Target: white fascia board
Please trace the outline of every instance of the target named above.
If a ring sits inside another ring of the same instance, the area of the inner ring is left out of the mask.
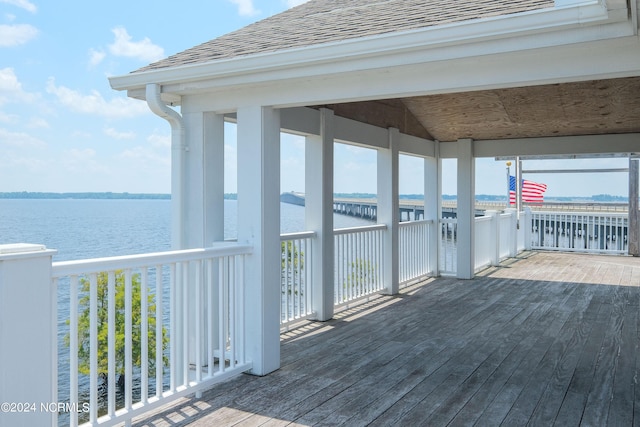
[[[571,82],[640,75],[640,42],[636,36],[617,39],[511,52],[450,60],[435,61],[386,69],[382,68],[360,72],[323,75],[320,80],[306,79],[291,79],[243,88],[238,86],[228,86],[212,92],[204,90],[195,95],[189,95],[189,104],[196,106],[202,111],[224,113],[232,110],[234,106],[250,105],[259,102],[281,108],[417,96]]]
[[[291,83],[295,81],[305,81],[307,85],[325,86],[325,82],[336,76],[347,79],[351,76],[366,73],[386,73],[393,79],[397,70],[416,66],[423,67],[436,66],[440,62],[470,59],[473,63],[479,62],[491,55],[505,54],[517,56],[523,52],[538,49],[574,48],[574,46],[586,43],[597,43],[609,40],[619,43],[622,38],[631,36],[638,41],[627,21],[603,26],[574,28],[545,33],[523,35],[516,37],[478,41],[471,41],[467,43],[436,46],[426,46],[423,50],[396,51],[365,58],[345,58],[336,62],[326,62],[286,69],[266,70],[252,76],[242,74],[222,76],[208,80],[190,81],[163,85],[163,91],[176,94],[193,95],[229,89],[239,92],[243,90],[250,92],[262,86],[272,86],[280,82]],[[574,74],[582,74],[586,69],[575,67]],[[539,62],[535,68],[543,67],[545,62]],[[504,72],[496,67],[496,73]],[[367,91],[374,95],[372,88]]]
[[[474,141],[474,157],[501,157],[524,156],[534,156],[543,154],[547,156],[588,155],[600,155],[622,153],[640,153],[640,134],[636,133],[614,134],[531,138],[492,140],[482,140]],[[455,147],[455,143],[441,143],[440,148],[441,158],[456,158],[455,150],[444,147]]]
[[[269,53],[264,53],[214,61],[210,62],[128,74],[109,78],[112,88],[118,90],[135,90],[153,82],[163,85],[176,85],[171,89],[178,89],[192,82],[222,79],[232,76],[236,83],[245,85],[265,81],[265,73],[285,74],[280,78],[293,78],[300,67],[316,67],[321,64],[330,64],[335,67],[339,62],[382,57],[389,55],[456,45],[549,32],[564,28],[580,27],[589,24],[606,24],[622,20],[621,16],[610,17],[605,7],[598,0],[570,7],[542,10],[408,31],[390,33]],[[476,54],[482,54],[482,46],[477,46]],[[362,68],[367,67],[367,61],[363,61]],[[565,41],[556,39],[557,44]],[[289,75],[286,70],[294,70]]]
[[[473,141],[473,150],[475,158],[494,157],[502,157],[509,158],[518,156],[522,157],[543,155],[548,158],[574,156],[578,157],[585,156],[624,154],[632,154],[640,152],[640,134],[635,133],[617,134],[549,137],[492,140],[481,140]],[[443,159],[457,159],[457,141],[441,142],[439,146],[439,156]]]
[[[371,148],[389,148],[389,143],[388,130],[386,129],[343,117],[334,116],[334,141]]]
[[[435,143],[434,141],[418,137],[399,133],[399,153],[422,157],[436,157]]]
[[[453,159],[457,158],[458,152],[457,145],[457,141],[451,141],[449,142],[439,142],[439,157],[442,159]]]
[[[320,135],[321,120],[319,111],[311,108],[299,107],[295,108],[282,109],[280,113],[280,125],[283,132],[285,132],[303,136],[312,135]]]

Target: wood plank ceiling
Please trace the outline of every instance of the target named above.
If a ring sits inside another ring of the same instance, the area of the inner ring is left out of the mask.
[[[640,77],[624,78],[467,92],[421,96],[409,98],[328,105],[337,115],[383,127],[396,127],[405,133],[425,138],[443,141],[453,141],[465,138],[477,140],[628,133],[640,132]]]

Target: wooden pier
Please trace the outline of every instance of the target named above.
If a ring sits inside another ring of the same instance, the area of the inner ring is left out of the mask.
[[[366,303],[338,313],[331,322],[309,322],[281,335],[282,369],[263,377],[244,375],[205,392],[201,398],[189,398],[133,424],[140,426],[297,426],[480,425],[537,426],[562,425],[632,426],[640,420],[640,386],[636,381],[640,368],[640,260],[632,257],[540,252],[529,252],[500,266],[486,270],[473,280],[446,278],[431,279],[407,288],[398,296],[379,296]]]
[[[544,204],[528,206],[535,211],[548,211],[578,213],[592,213],[596,212],[609,213],[628,213],[628,203],[573,203],[545,202]],[[339,214],[362,218],[374,221],[377,217],[377,200],[373,198],[335,198],[333,202],[333,211]],[[399,203],[400,215],[400,221],[406,221],[424,219],[424,201],[417,199],[400,199]],[[487,210],[495,210],[500,211],[507,208],[506,202],[494,201],[475,201],[476,216],[483,216]],[[296,192],[281,193],[281,202],[302,206],[305,206],[305,194]],[[442,218],[457,218],[457,200],[444,200],[441,204]]]

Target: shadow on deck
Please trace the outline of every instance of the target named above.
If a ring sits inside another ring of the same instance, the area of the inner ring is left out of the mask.
[[[640,279],[640,258],[533,252],[486,271],[471,281],[444,278],[432,279],[404,290],[398,297],[381,296],[361,306],[341,312],[330,322],[311,322],[282,335],[282,369],[264,377],[244,375],[204,393],[202,399],[188,398],[142,420],[134,420],[134,426],[171,426],[380,425],[482,425],[598,425],[625,426],[640,422],[640,391],[636,383],[638,370]]]

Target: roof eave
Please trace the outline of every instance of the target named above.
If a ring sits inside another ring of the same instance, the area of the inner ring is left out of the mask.
[[[255,84],[274,77],[274,73],[281,74],[283,78],[294,78],[296,69],[315,67],[322,64],[336,65],[345,60],[367,59],[420,50],[484,42],[499,39],[511,39],[515,37],[595,25],[614,24],[629,20],[626,10],[609,10],[598,0],[571,6],[534,11],[400,32],[387,33],[378,35],[279,51],[263,53],[134,73],[108,78],[114,90],[127,90],[130,96],[141,98],[146,84],[175,85],[179,86],[196,82],[222,80],[232,77],[234,84]],[[163,90],[167,100],[179,103],[179,96],[172,96]],[[482,53],[476,44],[475,54]],[[562,39],[559,44],[567,42]]]

